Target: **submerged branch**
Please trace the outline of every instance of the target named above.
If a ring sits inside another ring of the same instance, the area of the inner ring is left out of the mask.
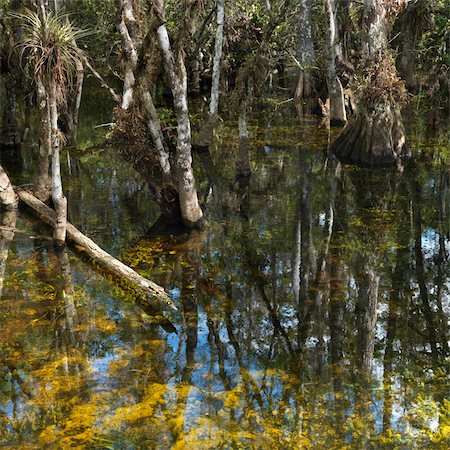
[[[127,279],[136,289],[165,303],[173,309],[176,309],[171,299],[162,287],[140,275],[132,269],[102,249],[93,241],[82,233],[67,221],[67,239],[84,248],[88,255],[108,270],[118,277]],[[50,208],[27,191],[17,189],[18,198],[35,211],[35,212],[43,221],[52,226],[55,226],[56,216],[55,211]]]

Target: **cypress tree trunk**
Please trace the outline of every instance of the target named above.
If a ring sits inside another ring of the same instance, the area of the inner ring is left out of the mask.
[[[391,76],[397,72],[393,60],[389,53],[387,34],[389,26],[385,0],[365,0],[364,5],[362,37],[363,47],[363,82],[361,89],[356,118],[348,123],[342,133],[333,144],[332,148],[337,157],[343,162],[369,166],[401,166],[404,159],[410,157],[410,151],[405,142],[405,133],[400,112],[399,102],[404,94],[404,87],[397,76]]]
[[[76,77],[75,90],[74,88],[75,95],[70,97],[67,106],[65,117],[67,121],[68,135],[68,139],[73,146],[76,146],[77,140],[77,133],[79,114],[83,89],[84,75],[84,66],[81,58],[75,61]],[[54,8],[56,13],[63,11],[64,12],[66,8],[66,0],[54,0]],[[66,23],[69,23],[69,18],[65,17]],[[77,46],[76,42],[73,42],[74,46]]]
[[[203,216],[203,213],[199,205],[192,166],[191,141],[191,133],[187,102],[187,78],[183,62],[182,73],[182,78],[176,90],[177,94],[174,98],[175,110],[177,114],[178,130],[176,158],[176,174],[178,181],[178,189],[183,222],[189,227],[194,227],[199,224]]]
[[[398,107],[386,105],[372,112],[366,112],[351,120],[341,134],[333,144],[333,150],[342,163],[356,164],[369,167],[386,167],[396,165],[401,165],[402,160],[410,155],[410,151],[405,142],[405,132],[400,112]]]

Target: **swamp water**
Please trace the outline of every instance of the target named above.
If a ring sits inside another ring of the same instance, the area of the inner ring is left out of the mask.
[[[14,448],[185,449],[277,449],[450,448],[449,350],[450,288],[450,163],[439,155],[449,156],[445,137],[427,136],[413,125],[408,136],[416,158],[401,174],[386,170],[366,170],[339,165],[326,149],[336,136],[314,119],[286,118],[286,108],[252,123],[250,144],[240,146],[232,126],[221,125],[210,158],[195,154],[200,196],[206,203],[206,229],[190,233],[160,233],[151,227],[158,217],[158,207],[150,202],[145,182],[111,148],[102,148],[72,156],[70,177],[65,165],[65,183],[71,221],[103,247],[167,289],[178,307],[178,313],[149,310],[122,286],[94,267],[77,248],[56,252],[51,241],[51,231],[23,210],[17,218],[3,215],[0,236],[0,445]],[[28,156],[16,181],[29,182],[32,171]]]

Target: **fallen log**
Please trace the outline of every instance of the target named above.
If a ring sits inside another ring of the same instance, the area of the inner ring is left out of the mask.
[[[162,287],[140,275],[131,268],[102,249],[93,241],[82,233],[75,227],[71,223],[67,222],[67,239],[82,247],[89,256],[115,275],[119,277],[124,278],[134,286],[138,290],[165,303],[170,307],[175,310],[177,309],[169,296]],[[26,190],[17,187],[16,193],[21,201],[27,205],[46,223],[54,227],[56,220],[56,212]]]

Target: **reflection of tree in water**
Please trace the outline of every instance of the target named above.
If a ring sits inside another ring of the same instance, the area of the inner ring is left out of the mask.
[[[8,256],[10,244],[14,237],[16,227],[17,215],[17,209],[7,209],[2,211],[1,210],[0,229],[0,299],[2,294],[3,288],[3,283],[5,276],[6,264]]]
[[[437,410],[444,410],[447,348],[446,297],[448,231],[446,207],[449,194],[442,179],[430,192],[431,183],[406,171],[398,181],[394,175],[342,168],[329,156],[325,165],[320,152],[271,150],[264,156],[248,144],[235,150],[236,169],[209,180],[206,189],[210,193],[210,222],[205,233],[160,235],[156,227],[126,255],[138,270],[152,272],[175,295],[179,311],[178,316],[170,318],[177,328],[149,307],[141,317],[137,305],[123,311],[107,296],[105,311],[94,307],[94,301],[80,299],[75,279],[66,278],[64,256],[59,263],[49,250],[41,257],[44,267],[50,259],[62,272],[49,269],[38,276],[52,286],[58,301],[51,306],[44,326],[52,330],[45,351],[51,356],[26,376],[44,416],[44,401],[53,401],[62,423],[55,429],[48,413],[39,434],[50,445],[63,439],[70,445],[100,446],[113,442],[122,447],[172,448],[217,448],[225,442],[231,447],[272,448],[372,448],[412,446],[402,427],[414,427],[414,431],[426,429],[420,398],[429,394]],[[439,221],[437,247],[430,253],[428,228]],[[38,389],[48,378],[67,383],[67,390],[49,382],[50,394]],[[435,212],[426,200],[431,195],[440,198],[440,210]],[[418,431],[424,449],[431,441],[425,432]],[[276,165],[284,158],[291,158],[289,170]],[[424,297],[428,302],[431,321],[426,318]],[[209,163],[222,167],[213,154]]]
[[[354,198],[355,209],[353,219],[357,221],[357,227],[360,231],[361,240],[355,258],[357,270],[355,278],[358,288],[358,293],[356,309],[358,335],[357,350],[358,365],[364,373],[369,373],[374,355],[380,276],[378,267],[386,251],[386,239],[392,227],[392,219],[391,202],[395,194],[398,174],[390,171],[370,171],[362,170],[363,173],[353,172],[353,183],[355,191]]]

